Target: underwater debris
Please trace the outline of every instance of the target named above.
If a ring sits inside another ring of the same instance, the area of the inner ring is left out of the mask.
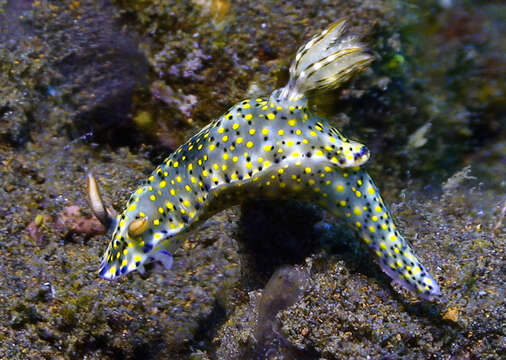
[[[432,125],[429,121],[428,123],[417,129],[414,133],[409,136],[407,146],[409,148],[415,149],[423,146],[427,143],[428,139],[426,137]]]
[[[455,190],[466,180],[473,180],[477,178],[471,175],[471,164],[463,168],[459,171],[454,174],[450,177],[442,184],[443,198],[450,197]]]
[[[162,81],[155,81],[151,86],[151,92],[155,98],[159,99],[165,103],[170,106],[175,106],[182,113],[187,117],[191,116],[192,111],[197,104],[198,100],[196,96],[192,95],[185,95],[181,93],[176,92],[168,85]]]
[[[258,314],[257,323],[254,333],[256,341],[253,357],[259,359],[272,358],[267,355],[274,353],[279,353],[287,355],[297,350],[292,349],[284,338],[281,332],[280,325],[276,317],[279,312],[296,303],[308,289],[311,283],[308,271],[304,268],[297,266],[290,267],[285,266],[275,271],[265,286],[258,304]]]

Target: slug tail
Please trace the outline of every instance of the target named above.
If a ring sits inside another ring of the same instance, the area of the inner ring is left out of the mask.
[[[345,35],[346,20],[342,19],[330,26],[321,33],[315,36],[307,43],[298,49],[296,56],[290,67],[290,79],[287,85],[281,90],[280,95],[282,99],[293,101],[303,98],[308,92],[321,89],[329,89],[336,88],[349,79],[355,74],[365,69],[373,60],[372,56],[364,52],[365,48],[354,35]]]

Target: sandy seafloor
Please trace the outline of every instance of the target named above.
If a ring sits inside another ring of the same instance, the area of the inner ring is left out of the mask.
[[[170,1],[101,0],[61,1],[0,0],[0,323],[0,359],[498,359],[506,357],[505,310],[506,139],[505,134],[505,4],[500,1],[238,1],[216,0]],[[422,261],[439,282],[444,296],[436,302],[423,301],[390,283],[352,232],[316,207],[292,202],[255,202],[223,211],[194,232],[176,254],[171,272],[154,265],[146,278],[134,273],[113,283],[99,279],[96,272],[108,240],[87,206],[84,175],[93,170],[101,185],[106,202],[119,210],[139,182],[167,155],[198,129],[244,98],[268,94],[287,80],[289,64],[297,48],[319,30],[341,17],[348,17],[351,31],[361,35],[376,59],[370,69],[339,89],[312,97],[312,110],[328,119],[346,135],[367,144],[373,155],[367,168],[378,185],[399,226]]]

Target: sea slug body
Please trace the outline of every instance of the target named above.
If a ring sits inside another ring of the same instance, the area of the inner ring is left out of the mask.
[[[187,234],[212,215],[225,208],[252,198],[277,199],[289,198],[316,203],[333,214],[344,219],[359,235],[372,251],[382,269],[396,282],[429,300],[440,294],[438,285],[417,259],[412,249],[396,228],[375,184],[362,166],[369,160],[370,153],[364,145],[346,138],[326,121],[311,114],[307,105],[307,92],[325,88],[335,88],[355,74],[366,68],[372,60],[355,37],[344,35],[344,21],[338,21],[299,49],[290,70],[290,79],[286,87],[274,91],[270,96],[241,101],[190,139],[167,158],[131,196],[124,211],[114,218],[103,206],[94,180],[90,177],[92,206],[103,221],[108,222],[112,231],[112,239],[105,253],[99,272],[101,277],[111,280],[135,270],[142,271],[145,261],[160,260],[168,269],[172,263],[171,253],[176,249]]]

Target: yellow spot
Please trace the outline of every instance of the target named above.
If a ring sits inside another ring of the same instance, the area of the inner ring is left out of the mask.
[[[273,113],[269,113],[268,115],[267,113],[267,117],[269,120],[273,120],[275,119],[275,115]]]
[[[306,139],[304,139],[301,141],[305,144],[308,144],[310,142]]]
[[[256,160],[260,163],[261,163],[265,160],[261,157],[260,157]]]
[[[135,257],[134,255],[134,260],[135,262],[139,262],[142,261],[142,257],[140,255],[136,255]]]
[[[375,211],[380,213],[384,211],[382,209],[379,205],[375,207]]]
[[[171,195],[174,196],[176,195],[176,190],[175,189],[171,189],[170,192]]]
[[[152,182],[154,180],[154,176],[150,176],[148,179],[148,181]]]
[[[225,142],[227,142],[229,138],[226,134],[225,136],[222,137],[222,141]]]
[[[246,114],[245,117],[246,120],[251,120],[253,117],[253,115],[251,114]]]
[[[239,124],[235,123],[232,125],[232,129],[235,130],[236,130],[241,126]]]
[[[315,180],[311,179],[308,181],[308,183],[311,187],[312,186],[316,183]]]
[[[183,203],[184,206],[189,207],[191,205],[190,201],[186,200],[184,200]]]
[[[265,145],[264,148],[265,151],[270,151],[272,148],[272,146],[270,145]]]
[[[216,162],[214,165],[213,163],[213,168],[214,170],[218,170],[219,168],[219,166]]]
[[[207,177],[209,174],[207,170],[203,170],[202,172],[202,176],[205,177]]]
[[[214,144],[211,144],[209,147],[209,151],[214,151],[216,147]]]
[[[224,153],[222,156],[224,160],[228,160],[229,156],[228,153]]]
[[[389,240],[394,241],[398,240],[397,239],[396,235],[392,234],[389,236]]]
[[[282,136],[283,134],[284,136],[284,130],[280,129],[278,132],[278,135]]]
[[[317,133],[313,131],[310,131],[310,135],[314,137],[318,136],[317,135]]]
[[[150,195],[150,199],[151,201],[155,201],[156,200],[156,196],[154,195]]]
[[[356,227],[360,228],[362,226],[360,222],[358,221],[355,223]]]
[[[173,164],[173,167],[176,168],[179,166],[179,162],[177,161],[176,160]]]
[[[362,195],[363,194],[359,191],[356,191],[355,194],[357,197],[361,197]]]
[[[251,141],[249,141],[246,143],[246,147],[248,148],[252,148],[254,145],[255,144]]]
[[[140,195],[141,194],[145,191],[144,190],[143,188],[140,188],[135,192]]]
[[[306,174],[308,174],[312,172],[312,169],[310,168],[305,168],[304,170]]]
[[[189,192],[193,191],[192,190],[190,186],[189,185],[185,185],[185,189]]]
[[[292,127],[296,126],[297,122],[297,120],[293,119],[292,119],[288,120],[288,122],[289,126],[293,126]]]
[[[346,203],[347,204],[345,200],[340,200],[342,201],[339,201],[340,206],[344,207],[345,205],[346,207]]]
[[[368,226],[370,227],[368,228],[371,233],[376,233],[376,229],[372,226]]]
[[[298,129],[294,132],[298,135],[301,135],[302,133],[303,132],[299,129]]]
[[[283,153],[285,151],[281,148],[279,148],[277,152],[279,153]]]
[[[227,170],[227,165],[222,165],[222,170],[225,171]]]
[[[115,276],[116,272],[116,266],[112,266],[109,271],[112,276]]]
[[[363,183],[362,184],[362,180],[359,179],[358,181],[357,179],[357,183],[360,187]]]
[[[157,226],[161,223],[160,222],[158,219],[155,219],[153,222],[154,225]]]
[[[250,135],[254,135],[256,132],[256,130],[254,129],[250,129],[249,132]]]
[[[370,187],[368,188],[368,192],[370,195],[374,195],[375,193],[375,192],[374,188]]]
[[[340,193],[344,192],[345,189],[343,185],[337,185],[336,190],[336,191]]]
[[[369,238],[365,237],[364,236],[363,240],[366,244],[370,244],[371,242],[371,240]]]
[[[234,163],[238,161],[238,157],[236,156],[235,155],[232,159],[232,160]]]
[[[281,174],[285,173],[284,172],[284,169],[278,169],[278,173]]]
[[[133,204],[131,204],[128,210],[131,211],[132,211],[136,210],[137,206],[135,203]]]
[[[292,157],[299,157],[299,153],[295,152],[293,154],[292,152]]]
[[[251,169],[252,167],[252,163],[251,162],[247,162],[245,165],[247,169]]]
[[[182,182],[182,178],[179,176],[177,176],[176,179],[177,182],[180,183]]]
[[[386,250],[387,248],[386,244],[383,242],[380,243],[380,247],[382,250]]]
[[[154,238],[158,240],[162,238],[164,236],[160,233],[158,232],[154,234]]]
[[[262,129],[262,134],[265,135],[269,134],[269,129],[265,128]]]
[[[376,216],[372,216],[372,218],[371,218],[374,222],[378,221],[378,217]]]
[[[159,213],[163,214],[164,213],[164,209],[160,207],[161,208],[158,208]]]
[[[355,215],[359,216],[362,215],[362,210],[360,208],[356,207],[355,209],[354,207],[354,211],[353,209]]]
[[[382,257],[382,255],[381,251],[377,250],[375,251],[377,252],[375,252],[378,257]]]
[[[383,230],[387,230],[388,228],[389,227],[385,224],[382,224],[381,227]]]
[[[241,137],[237,137],[236,139],[236,143],[239,144],[241,144],[243,142],[243,138]]]
[[[294,142],[292,140],[288,140],[287,143],[286,143],[288,147],[290,147],[294,145]]]
[[[218,133],[222,134],[223,133],[225,132],[225,128],[222,127],[218,129]]]

